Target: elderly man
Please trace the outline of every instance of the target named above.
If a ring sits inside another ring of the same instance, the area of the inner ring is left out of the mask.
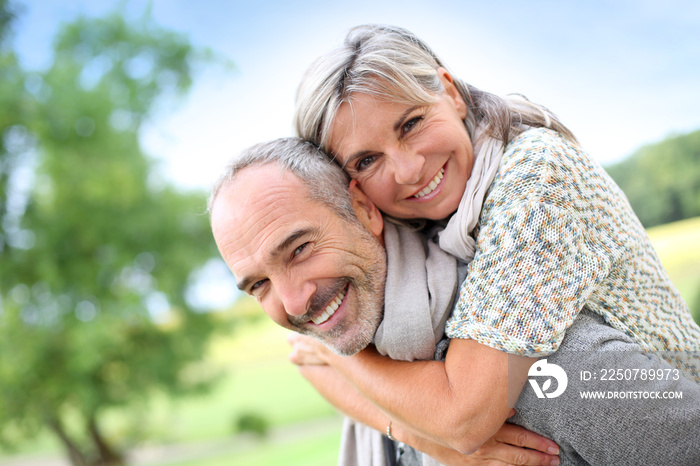
[[[355,185],[348,195],[346,178],[340,169],[332,165],[308,143],[290,138],[251,148],[232,165],[213,191],[210,207],[213,233],[221,254],[237,279],[239,288],[257,298],[268,315],[281,326],[312,337],[332,349],[318,361],[331,365],[303,366],[303,373],[325,397],[346,413],[382,432],[387,424],[402,441],[448,464],[463,464],[470,460],[433,432],[426,432],[421,425],[408,425],[395,406],[385,406],[387,388],[395,375],[373,374],[380,379],[377,389],[357,358],[367,351],[383,321],[387,267],[382,240],[386,227],[379,212]],[[637,391],[672,389],[683,394],[684,403],[670,408],[664,404],[631,403],[620,409],[619,401],[603,400],[598,404],[544,399],[553,396],[546,383],[541,387],[531,380],[533,392],[524,392],[518,403],[519,422],[556,440],[562,447],[562,460],[570,464],[614,464],[661,463],[690,464],[699,458],[700,387],[680,376],[672,380],[635,387]],[[620,369],[635,366],[644,370],[673,371],[659,359],[646,357],[623,335],[591,316],[583,315],[569,331],[560,351],[548,359],[533,365],[531,370],[550,368],[556,363],[583,379],[585,371],[578,371],[582,356],[602,364],[604,349],[613,349]],[[500,443],[499,439],[544,450],[553,445],[531,433],[525,443],[512,439],[512,426],[504,426],[487,443],[500,459],[521,461],[526,451]],[[440,339],[442,316],[426,322],[437,343]],[[539,452],[527,451],[527,461],[541,462],[553,459]],[[658,445],[682,444],[682,450],[665,450],[642,439],[645,433]],[[558,379],[557,396],[566,389],[566,380]],[[379,464],[374,457],[366,464]],[[521,387],[510,387],[518,395]],[[365,448],[378,446],[370,441]],[[623,433],[616,425],[626,425]],[[390,342],[386,354],[392,354]]]

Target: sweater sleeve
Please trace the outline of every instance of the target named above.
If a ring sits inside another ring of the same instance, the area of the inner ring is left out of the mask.
[[[476,256],[469,266],[467,278],[463,281],[453,316],[447,324],[445,333],[451,338],[473,339],[490,347],[510,353],[535,357],[550,354],[557,350],[567,329],[572,323],[599,282],[605,278],[610,268],[610,259],[598,253],[593,245],[589,244],[583,225],[568,211],[539,199],[531,199],[497,210],[479,232]]]

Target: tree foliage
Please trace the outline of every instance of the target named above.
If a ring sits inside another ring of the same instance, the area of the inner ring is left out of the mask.
[[[644,226],[650,227],[700,215],[700,130],[686,134],[668,138],[658,143],[641,148],[628,158],[619,163],[605,168],[626,194],[633,208]]]
[[[0,0],[0,252],[4,249],[7,238],[4,230],[11,226],[12,218],[9,214],[12,209],[13,200],[9,195],[10,175],[16,171],[20,162],[20,154],[26,150],[25,144],[27,141],[26,126],[34,113],[34,105],[31,97],[25,88],[26,77],[18,62],[17,57],[9,45],[12,31],[11,26],[16,14],[6,0]]]
[[[0,126],[2,133],[0,181],[3,194],[0,269],[0,401],[0,440],[11,444],[17,431],[28,436],[48,426],[60,439],[74,465],[121,464],[123,444],[108,443],[101,420],[106,408],[144,403],[156,388],[177,395],[207,388],[214,379],[194,376],[195,372],[185,370],[200,359],[214,327],[209,315],[194,312],[185,298],[193,271],[216,254],[208,227],[203,193],[182,192],[160,180],[139,142],[140,129],[163,96],[186,91],[192,80],[193,67],[207,60],[207,55],[193,48],[185,38],[155,26],[148,16],[128,22],[118,14],[99,19],[82,18],[63,27],[56,40],[54,64],[44,73],[29,73],[21,70],[13,53],[7,49],[0,54]],[[12,17],[5,0],[0,0],[0,27],[7,28]],[[16,186],[30,185],[24,192]]]

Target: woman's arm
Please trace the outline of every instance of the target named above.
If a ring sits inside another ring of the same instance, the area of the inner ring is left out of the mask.
[[[509,355],[469,340],[451,340],[445,363],[438,361],[396,361],[380,355],[372,346],[355,355],[347,357],[338,356],[319,343],[315,343],[318,361],[328,364],[361,393],[388,414],[390,418],[417,429],[422,436],[466,454],[472,453],[494,435],[510,415],[511,410],[527,378],[527,371],[535,359]],[[293,354],[289,357],[297,364],[304,364],[304,354]]]
[[[492,464],[497,461],[507,464],[534,465],[543,465],[558,464],[558,458],[554,455],[559,449],[554,442],[518,426],[505,423],[484,445],[471,455],[465,455],[449,447],[429,440],[398,421],[392,421],[392,436],[420,451],[424,452],[444,465],[463,465]],[[299,371],[319,392],[325,398],[338,409],[354,419],[380,431],[384,432],[389,422],[390,418],[356,390],[349,382],[329,365],[299,365]]]

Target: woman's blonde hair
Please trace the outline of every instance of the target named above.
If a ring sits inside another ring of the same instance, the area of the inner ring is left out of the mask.
[[[298,136],[313,142],[330,154],[329,141],[330,127],[342,103],[347,101],[356,93],[371,94],[380,99],[412,105],[429,105],[437,100],[437,95],[444,91],[437,69],[447,68],[426,44],[409,31],[398,27],[382,25],[363,25],[352,28],[348,33],[343,45],[318,58],[307,71],[297,92],[294,126]],[[502,140],[506,144],[528,127],[546,127],[557,131],[572,142],[576,142],[575,138],[553,113],[519,95],[514,95],[504,98],[480,90],[453,76],[455,84],[467,106],[468,112],[464,122],[472,141],[477,144],[482,137],[491,137]],[[476,127],[484,129],[476,134]]]

